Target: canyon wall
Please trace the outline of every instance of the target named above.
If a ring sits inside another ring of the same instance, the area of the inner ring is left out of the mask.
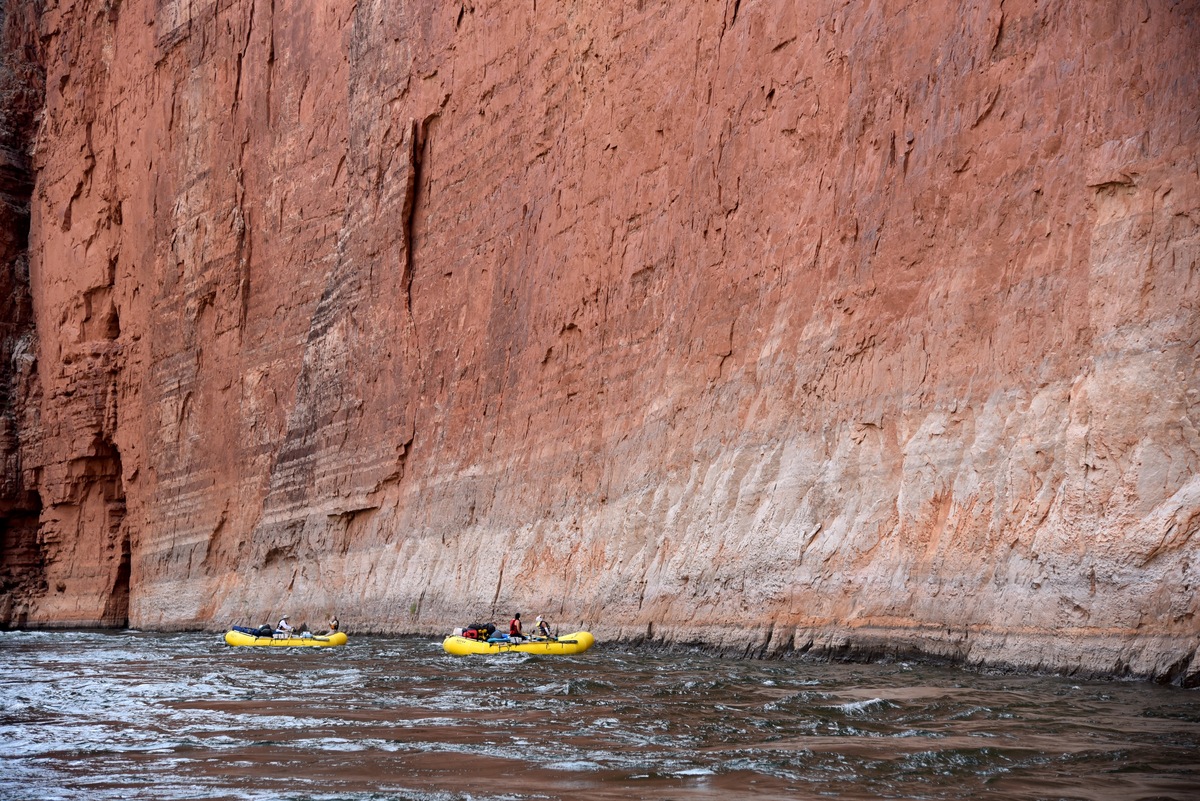
[[[28,147],[34,135],[35,120],[42,103],[43,77],[37,45],[37,9],[32,5],[0,3],[0,622],[22,622],[22,600],[45,592],[42,558],[38,542],[40,507],[36,475],[23,469],[23,449],[36,461],[39,390],[36,380],[34,326],[29,283],[28,236],[33,174]],[[22,449],[22,433],[30,447]]]
[[[85,0],[47,3],[26,21],[45,87],[37,123],[10,125],[29,155],[28,241],[8,233],[9,263],[28,259],[29,317],[5,332],[5,395],[4,620],[8,625],[219,629],[287,613],[315,624],[335,610],[349,630],[439,634],[470,619],[545,614],[565,631],[586,625],[600,636],[702,643],[742,653],[919,651],[982,664],[1121,673],[1200,683],[1200,477],[1200,64],[1200,13],[1195,2],[1086,3],[841,1],[389,3],[378,0]]]

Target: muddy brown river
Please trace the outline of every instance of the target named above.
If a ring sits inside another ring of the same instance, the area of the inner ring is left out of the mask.
[[[801,659],[766,661],[721,658],[690,650],[659,651],[602,643],[578,657],[450,657],[436,640],[353,636],[346,647],[331,649],[229,648],[218,635],[69,632],[0,632],[0,799],[76,800],[135,799],[234,799],[314,801],[609,799],[964,799],[1200,799],[1200,692],[1128,681],[1083,681],[1068,677],[1015,675],[910,662],[847,664]]]

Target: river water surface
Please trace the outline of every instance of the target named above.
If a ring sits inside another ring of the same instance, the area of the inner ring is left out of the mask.
[[[911,662],[844,664],[795,659],[761,661],[721,658],[686,650],[665,653],[602,643],[579,657],[450,657],[437,641],[353,636],[346,647],[327,649],[229,648],[217,634],[0,632],[0,799],[292,799],[296,801],[388,801],[392,799],[790,799],[829,798],[1200,799],[1200,693],[1142,683],[999,674]]]

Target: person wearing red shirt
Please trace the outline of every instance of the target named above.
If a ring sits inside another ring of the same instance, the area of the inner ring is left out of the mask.
[[[509,635],[510,639],[524,639],[520,618],[520,614],[518,611],[510,622]]]

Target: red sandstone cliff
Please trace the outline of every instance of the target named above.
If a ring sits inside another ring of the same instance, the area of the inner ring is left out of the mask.
[[[36,379],[34,331],[28,272],[29,211],[33,177],[27,146],[34,133],[35,119],[42,100],[43,77],[37,46],[37,10],[31,5],[0,3],[0,621],[21,623],[24,601],[45,592],[42,557],[38,541],[39,503],[36,475],[23,469],[22,431],[32,450],[35,445],[39,399]]]
[[[35,139],[28,253],[37,367],[4,374],[26,388],[8,413],[23,489],[22,514],[39,516],[36,537],[5,537],[5,619],[11,624],[218,628],[287,611],[310,621],[335,608],[351,630],[441,632],[458,621],[522,610],[615,636],[696,640],[745,650],[911,648],[982,662],[1200,679],[1197,557],[1200,553],[1200,353],[1200,16],[1195,3],[980,2],[434,3],[127,0],[46,5],[36,23],[46,91]]]

